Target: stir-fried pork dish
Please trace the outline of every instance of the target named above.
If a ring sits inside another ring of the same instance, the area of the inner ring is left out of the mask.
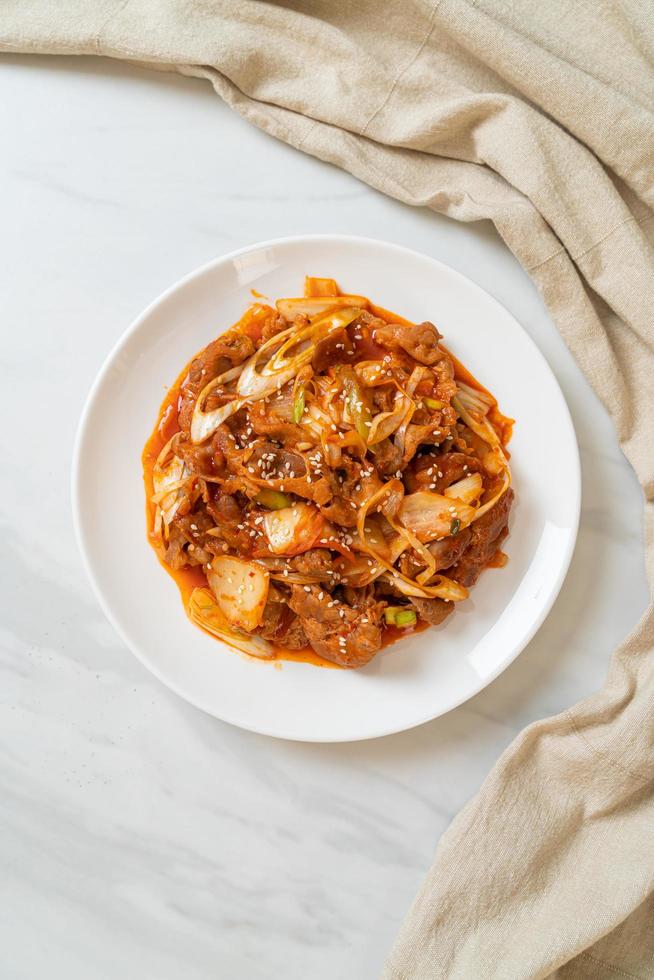
[[[513,497],[506,448],[512,422],[500,413],[495,400],[442,345],[440,332],[430,321],[414,324],[378,308],[363,296],[341,295],[334,280],[306,278],[305,297],[251,305],[241,320],[197,355],[169,393],[143,457],[148,501],[150,539],[163,563],[180,584],[190,618],[203,629],[250,655],[273,659],[313,650],[317,658],[345,667],[362,667],[389,641],[428,625],[436,626],[452,614],[486,567],[506,561],[501,551]]]

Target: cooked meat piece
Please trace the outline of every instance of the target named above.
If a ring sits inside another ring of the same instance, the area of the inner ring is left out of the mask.
[[[374,457],[374,462],[379,472],[388,477],[396,473],[401,466],[402,460],[402,454],[396,445],[389,439],[385,439],[374,447],[376,451]]]
[[[222,528],[234,528],[242,522],[242,517],[241,510],[237,501],[234,497],[228,494],[223,494],[216,488],[216,493],[214,498],[208,508],[211,515],[218,526]]]
[[[397,563],[401,572],[409,578],[415,578],[425,567],[424,561],[412,550],[404,553],[399,559]],[[403,595],[403,593],[398,594]]]
[[[436,375],[436,384],[434,397],[449,406],[451,400],[457,392],[457,386],[454,380],[454,368],[453,363],[449,357],[445,357],[432,368]],[[452,423],[456,420],[452,418]]]
[[[181,388],[181,405],[179,413],[179,425],[184,432],[189,430],[195,402],[198,394],[209,382],[232,367],[240,364],[254,353],[254,343],[249,337],[236,331],[229,331],[214,341],[213,341],[192,361],[188,376]]]
[[[356,611],[346,604],[334,600],[329,594],[314,587],[293,586],[289,605],[300,617],[310,644],[317,653],[326,659],[345,667],[356,667],[365,665],[381,647],[381,615],[384,607],[384,603],[372,603],[362,611]]]
[[[279,644],[290,650],[300,650],[308,647],[310,644],[301,619],[295,615],[278,639]]]
[[[192,472],[202,475],[214,475],[217,471],[216,464],[224,461],[222,455],[215,456],[213,442],[206,443],[201,445],[195,445],[186,441],[181,441],[176,452],[191,468]]]
[[[441,454],[428,452],[415,458],[411,464],[404,473],[404,482],[409,492],[415,492],[421,490],[429,490],[433,492],[442,493],[452,484],[470,474],[481,470],[481,466],[477,457],[467,455],[463,453],[447,453]]]
[[[316,623],[310,620],[302,620],[310,644],[320,656],[343,667],[351,668],[363,666],[371,660],[381,647],[381,628],[369,622],[365,624],[361,621],[352,625],[349,632],[345,633],[342,627]],[[346,641],[340,642],[344,636]]]
[[[297,586],[292,587],[289,605],[296,613],[304,618],[308,618],[321,623],[337,623],[342,619],[339,610],[345,610],[344,605],[332,599],[331,595],[316,586]]]
[[[357,519],[357,513],[350,505],[348,500],[342,499],[340,496],[326,505],[320,507],[321,511],[325,518],[332,523],[348,528],[352,528],[356,527]]]
[[[453,579],[467,587],[472,586],[497,550],[506,533],[510,509],[514,498],[514,492],[510,487],[492,508],[471,525],[471,536],[469,546],[454,566],[450,574]]]
[[[437,344],[442,337],[433,323],[426,321],[416,325],[384,323],[374,329],[374,338],[377,343],[390,350],[402,349],[416,360],[425,365],[433,365],[448,356]]]
[[[169,538],[167,546],[164,553],[164,560],[173,570],[178,570],[188,565],[185,548],[187,541],[179,528],[172,524],[169,529]]]
[[[470,529],[466,528],[457,535],[448,537],[431,542],[427,547],[434,557],[436,562],[435,571],[444,571],[448,569],[462,556],[471,540],[472,533]],[[415,578],[419,573],[425,569],[425,561],[411,550],[406,552],[400,557],[398,564],[402,573],[411,578]]]
[[[372,398],[374,413],[383,412],[393,412],[395,396],[397,390],[395,386],[387,385],[380,385],[372,389]]]
[[[189,543],[195,543],[202,542],[207,531],[214,527],[214,522],[204,509],[182,516],[175,517],[173,524],[178,527]]]
[[[281,417],[271,410],[271,406],[264,400],[253,404],[249,411],[250,422],[254,432],[283,442],[288,446],[292,446],[306,438],[306,434],[301,426]]]
[[[328,581],[331,577],[333,573],[333,561],[330,552],[325,549],[312,549],[296,557],[289,560],[289,564],[294,571],[307,575],[319,575],[323,581]]]
[[[251,454],[247,460],[248,472],[254,467],[253,479],[278,480],[301,478],[306,477],[306,465],[304,459],[299,453],[291,452],[270,441],[259,441],[255,446]]]
[[[277,334],[288,328],[289,324],[287,322],[280,314],[271,318],[262,331],[261,338],[261,343],[256,345],[259,347]],[[295,325],[298,326],[298,317],[295,322]],[[304,318],[305,322],[308,318]]]
[[[355,333],[357,333],[356,327],[366,327],[371,333],[379,328],[387,325],[385,320],[367,311],[363,311],[359,317],[352,324]]]
[[[462,556],[469,544],[472,536],[472,532],[469,528],[465,528],[456,535],[447,537],[439,541],[434,541],[427,546],[429,550],[436,560],[436,570],[441,571],[449,568]]]
[[[266,640],[275,641],[285,630],[285,623],[287,610],[286,597],[274,584],[270,583],[266,605],[264,609],[263,618],[261,623],[256,632]]]
[[[345,328],[344,328],[317,343],[312,359],[312,368],[318,373],[325,373],[331,365],[339,364],[348,359],[354,352],[354,346]]]
[[[344,601],[354,609],[366,609],[375,602],[375,590],[373,585],[355,588],[348,586],[344,586],[342,590]]]
[[[203,565],[211,559],[212,553],[207,550],[207,543],[212,541],[205,532],[214,527],[214,523],[201,505],[199,510],[183,515],[178,513],[169,527],[169,544],[166,551],[165,560],[177,569],[188,565]]]
[[[420,619],[428,623],[433,626],[438,625],[446,619],[454,610],[454,603],[438,598],[431,599],[411,598],[410,600],[411,604],[415,609]]]
[[[287,603],[287,595],[279,588],[271,582],[261,625],[256,629],[259,635],[281,647],[291,650],[298,650],[308,647],[309,643],[300,618],[293,613]]]
[[[244,453],[243,449],[238,446],[234,435],[226,425],[223,424],[218,427],[213,437],[211,445],[215,456],[223,460],[233,472],[239,472]]]
[[[251,501],[257,497],[262,487],[246,477],[239,474],[240,475],[231,475],[225,479],[222,485],[223,492],[230,495],[241,494]]]
[[[438,427],[438,425],[432,423],[424,425],[409,424],[406,430],[401,467],[406,466],[414,456],[420,446],[424,444],[429,444],[433,445],[439,443],[444,437],[444,431]]]
[[[286,493],[296,495],[320,505],[328,503],[332,498],[331,471],[322,472],[320,477],[309,480],[305,461],[301,454],[289,451],[272,442],[260,441],[256,446],[241,471],[250,480],[259,485],[258,489],[270,487],[281,490]],[[247,495],[254,498],[256,493]]]
[[[419,491],[436,490],[434,486],[436,473],[438,468],[438,461],[436,457],[436,453],[428,453],[418,456],[413,459],[403,474],[403,479],[407,492],[411,493]]]
[[[339,467],[336,471],[330,471],[328,476],[333,498],[327,506],[321,506],[322,513],[329,520],[344,527],[356,527],[359,510],[366,500],[381,488],[382,482],[374,469],[358,460],[344,454]]]
[[[208,512],[221,532],[223,540],[239,553],[245,556],[250,556],[252,545],[249,530],[243,526],[243,514],[236,497],[223,491],[219,487],[215,487],[211,501],[206,506]]]

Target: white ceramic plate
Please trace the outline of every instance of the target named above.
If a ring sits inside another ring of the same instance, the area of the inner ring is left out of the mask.
[[[580,466],[575,435],[565,400],[547,363],[515,319],[479,287],[440,262],[400,247],[368,239],[337,236],[311,236],[267,242],[222,257],[177,283],[139,317],[110,354],[91,391],[81,420],[73,466],[73,508],[79,541],[98,600],[123,640],[155,675],[185,699],[217,717],[247,729],[284,738],[315,741],[343,741],[375,737],[416,726],[450,710],[478,692],[508,666],[536,632],[556,598],[569,565],[577,532],[580,502]],[[165,390],[191,356],[238,318],[252,298],[251,288],[271,297],[301,294],[304,274],[334,277],[344,289],[371,297],[378,304],[414,320],[431,319],[439,326],[448,346],[496,396],[503,411],[517,420],[511,451],[516,496],[506,549],[511,559],[505,569],[485,571],[466,602],[443,625],[410,637],[379,653],[367,667],[352,671],[321,669],[308,664],[283,662],[281,667],[247,659],[197,629],[187,620],[176,584],[160,566],[146,538],[141,452],[154,424]]]

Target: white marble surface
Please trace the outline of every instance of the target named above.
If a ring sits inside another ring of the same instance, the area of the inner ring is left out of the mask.
[[[373,979],[433,853],[438,837],[518,731],[532,720],[563,708],[601,685],[613,645],[628,631],[646,605],[639,488],[616,444],[611,425],[568,354],[531,283],[488,224],[463,226],[384,198],[353,178],[277,143],[234,116],[203,82],[89,60],[0,57],[0,251],[0,380],[4,410],[0,495],[4,551],[0,625],[0,976],[9,980],[176,980]],[[179,276],[223,252],[267,237],[318,231],[362,233],[410,245],[449,263],[482,285],[514,313],[547,356],[569,401],[581,445],[584,485],[581,531],[567,583],[544,627],[514,665],[482,694],[447,716],[403,735],[353,745],[306,745],[280,742],[242,732],[201,714],[162,687],[126,650],[103,618],[85,578],[72,534],[69,499],[70,450],[84,397],[106,353],[141,308]]]

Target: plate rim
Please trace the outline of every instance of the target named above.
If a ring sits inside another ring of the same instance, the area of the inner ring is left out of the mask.
[[[488,687],[511,666],[543,625],[559,595],[568,572],[577,542],[581,512],[582,480],[580,451],[575,427],[567,401],[556,376],[545,356],[519,320],[496,298],[468,276],[439,259],[418,250],[383,239],[338,233],[312,233],[262,240],[217,256],[179,278],[151,301],[119,336],[105,356],[85,399],[74,438],[70,475],[72,516],[75,537],[85,571],[101,610],[126,647],[157,680],[176,695],[203,712],[226,723],[253,733],[283,740],[323,744],[334,744],[369,740],[397,734],[426,724],[453,711]],[[380,247],[435,264],[492,303],[517,326],[556,386],[560,396],[565,422],[569,429],[573,449],[574,483],[573,518],[569,540],[555,580],[538,614],[509,656],[469,691],[443,711],[431,713],[408,724],[404,723],[375,732],[348,736],[313,736],[286,734],[234,720],[218,713],[209,705],[181,690],[178,685],[166,678],[139,645],[130,638],[114,614],[98,582],[90,555],[90,549],[83,526],[81,485],[84,447],[95,402],[118,356],[148,317],[171,296],[215,267],[245,254],[263,249],[308,242],[349,243],[364,246]]]

